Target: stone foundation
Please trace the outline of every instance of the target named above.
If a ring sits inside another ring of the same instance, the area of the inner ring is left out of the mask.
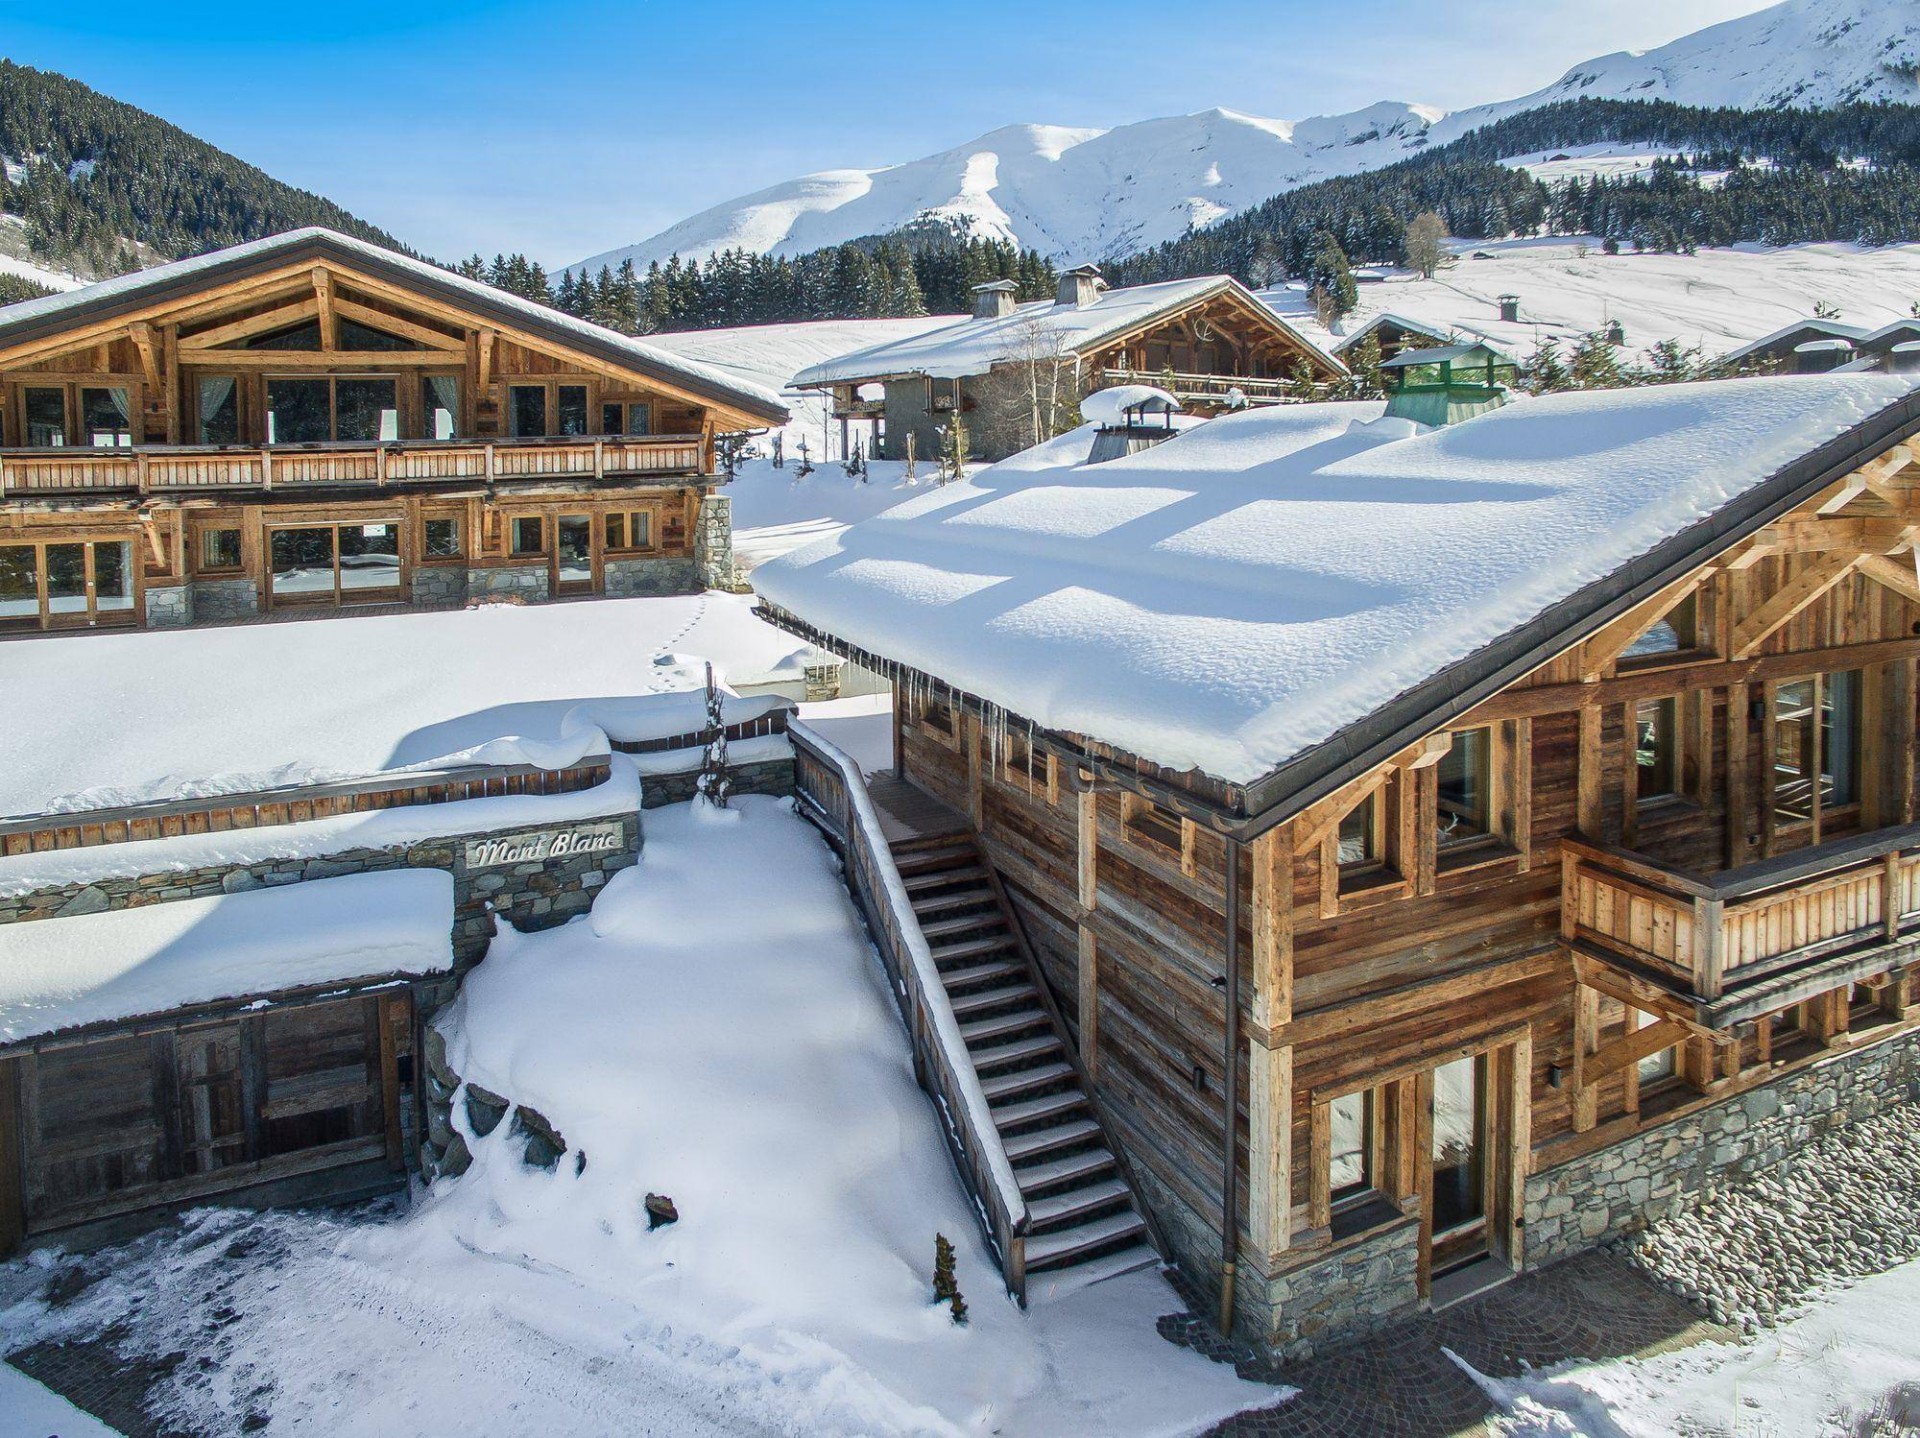
[[[144,622],[147,628],[167,628],[188,626],[194,619],[193,596],[186,586],[172,585],[163,587],[149,586],[144,591]]]
[[[1620,1143],[1531,1176],[1526,1189],[1526,1265],[1533,1269],[1678,1213],[1687,1198],[1716,1183],[1735,1182],[1779,1165],[1817,1136],[1856,1124],[1890,1107],[1920,1101],[1920,1033],[1907,1032],[1829,1056],[1772,1082],[1644,1131]]]
[[[643,838],[638,814],[618,814],[433,839],[393,848],[356,848],[320,857],[269,859],[246,865],[214,865],[190,870],[97,879],[0,898],[0,924],[63,917],[400,867],[430,867],[450,871],[455,887],[454,952],[458,969],[469,967],[483,955],[495,929],[489,903],[520,931],[556,926],[589,909],[610,874],[636,863]],[[589,824],[617,824],[623,832],[617,849],[559,858],[469,868],[466,846],[474,838],[502,839]]]
[[[604,593],[607,598],[650,597],[694,593],[704,587],[696,561],[684,558],[662,557],[631,559],[608,559],[603,564]]]
[[[470,568],[465,571],[466,593],[469,599],[499,595],[516,596],[529,602],[542,602],[550,597],[548,567],[542,563],[507,567]]]
[[[784,797],[794,794],[794,762],[790,756],[733,766],[734,794]],[[689,801],[697,795],[698,766],[687,771],[667,774],[647,774],[642,776],[643,810]]]
[[[431,565],[416,565],[410,572],[410,597],[413,604],[425,607],[456,607],[465,603],[468,596],[469,571],[459,566]]]
[[[233,579],[195,580],[192,585],[191,619],[195,623],[250,619],[259,614],[259,598],[257,586],[252,579]]]
[[[731,501],[725,494],[709,493],[702,496],[699,513],[695,523],[694,547],[698,578],[698,587],[736,592],[746,587],[735,569],[732,544]]]
[[[1283,1361],[1303,1361],[1331,1343],[1350,1341],[1385,1327],[1418,1307],[1419,1218],[1405,1217],[1271,1277],[1262,1277],[1243,1263],[1237,1283],[1236,1317],[1263,1345]]]

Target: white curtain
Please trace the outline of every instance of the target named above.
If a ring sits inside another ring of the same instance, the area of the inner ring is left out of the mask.
[[[459,377],[449,375],[430,375],[424,377],[431,437],[439,440],[454,439],[459,409]]]
[[[202,377],[199,381],[199,439],[201,443],[231,442],[238,439],[237,430],[231,439],[217,439],[209,433],[209,419],[220,412],[228,403],[235,389],[236,379],[232,376]]]

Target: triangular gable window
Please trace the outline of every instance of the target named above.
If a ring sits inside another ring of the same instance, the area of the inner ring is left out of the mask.
[[[231,347],[238,349],[316,351],[322,348],[320,325],[316,319],[292,326],[249,337],[234,343]]]
[[[426,347],[412,341],[359,323],[342,317],[339,321],[339,348],[352,351],[395,351],[424,349]]]

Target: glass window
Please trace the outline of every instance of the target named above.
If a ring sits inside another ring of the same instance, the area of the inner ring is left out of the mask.
[[[1697,632],[1697,595],[1690,595],[1624,650],[1622,660],[1630,660],[1690,651],[1699,647]]]
[[[66,445],[66,391],[64,387],[29,387],[23,390],[23,404],[26,445],[34,447],[57,447]]]
[[[343,599],[360,596],[365,591],[397,588],[399,581],[399,522],[340,525],[337,540],[340,588]]]
[[[398,440],[396,384],[393,378],[342,378],[336,381],[336,403],[335,439],[345,441]]]
[[[1473,1224],[1485,1216],[1483,1106],[1481,1102],[1479,1060],[1467,1057],[1434,1070],[1433,1153],[1433,1227],[1437,1234]]]
[[[460,408],[460,378],[454,375],[429,375],[422,377],[422,406],[424,437],[439,440],[453,439],[457,433]]]
[[[646,511],[608,513],[604,519],[605,547],[609,550],[639,550],[651,547],[651,514]]]
[[[1669,1047],[1637,1060],[1636,1069],[1641,1085],[1657,1084],[1675,1075],[1677,1048]],[[1627,1009],[1631,1030],[1637,1031],[1658,1021],[1655,1016],[1636,1009]]]
[[[199,567],[203,570],[231,569],[240,567],[242,560],[241,531],[235,528],[203,529],[200,534]]]
[[[539,516],[514,518],[511,523],[511,546],[513,554],[538,554],[544,552],[542,520]]]
[[[317,320],[313,320],[252,337],[239,342],[238,347],[251,349],[301,351],[316,351],[322,348],[321,328]]]
[[[334,549],[335,531],[331,526],[273,530],[270,543],[272,595],[276,598],[296,599],[324,594],[330,598],[334,591]]]
[[[1824,676],[1821,721],[1821,774],[1823,807],[1842,807],[1857,803],[1860,797],[1858,768],[1860,741],[1859,671],[1847,671]]]
[[[563,385],[556,387],[556,434],[566,436],[581,436],[589,433],[587,387],[583,385]]]
[[[459,519],[449,517],[425,519],[424,524],[423,546],[425,557],[432,559],[458,558],[463,556]]]
[[[82,387],[79,392],[83,443],[95,447],[130,447],[133,442],[130,391],[123,386],[106,387]]]
[[[1490,731],[1484,728],[1454,733],[1451,748],[1437,765],[1438,813],[1438,842],[1441,847],[1455,846],[1487,838],[1491,833],[1490,779]]]
[[[240,440],[239,411],[237,382],[235,376],[205,376],[198,379],[198,442],[204,444],[237,444]]]
[[[46,582],[49,614],[54,616],[86,613],[86,546],[80,543],[47,544],[45,552]]]
[[[646,403],[633,403],[626,406],[627,411],[625,433],[629,436],[645,436],[652,433],[651,420],[651,405]]]
[[[267,444],[319,443],[331,440],[330,381],[324,378],[277,378],[267,380]]]
[[[1677,700],[1669,698],[1642,702],[1636,706],[1634,720],[1634,750],[1637,798],[1643,802],[1671,796],[1678,792],[1678,747]]]
[[[1811,820],[1816,808],[1843,808],[1859,802],[1859,764],[1861,729],[1858,670],[1777,684],[1774,696],[1773,782],[1776,820],[1788,823]]]
[[[556,538],[558,549],[558,584],[575,592],[591,585],[593,576],[592,557],[592,523],[587,515],[560,515],[556,521]]]
[[[342,317],[338,322],[339,348],[351,351],[406,351],[422,348],[412,341],[359,323]]]
[[[546,389],[544,385],[516,385],[510,387],[509,400],[511,434],[515,437],[539,437],[547,434]]]
[[[1372,1112],[1371,1093],[1363,1092],[1341,1097],[1329,1103],[1331,1134],[1329,1189],[1335,1202],[1354,1196],[1371,1188]]]
[[[1372,863],[1377,859],[1375,797],[1370,796],[1342,820],[1338,832],[1338,860],[1342,869]]]
[[[38,550],[32,545],[0,545],[0,628],[37,626],[39,622]]]
[[[133,610],[131,546],[128,542],[96,543],[92,544],[95,586],[95,613]]]
[[[624,428],[624,406],[618,403],[608,402],[601,405],[601,426],[600,433],[607,435],[617,435],[622,433]]]

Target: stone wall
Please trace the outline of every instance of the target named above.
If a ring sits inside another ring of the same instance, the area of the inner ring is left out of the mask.
[[[1330,1344],[1347,1342],[1383,1328],[1418,1306],[1419,1218],[1407,1216],[1272,1277],[1263,1277],[1244,1263],[1240,1268],[1238,1314],[1253,1336],[1284,1361],[1304,1360]]]
[[[1526,1266],[1535,1268],[1674,1215],[1687,1198],[1712,1184],[1740,1180],[1777,1166],[1819,1135],[1863,1121],[1893,1105],[1920,1102],[1920,1033],[1904,1032],[1852,1050],[1836,1053],[1769,1083],[1646,1130],[1625,1141],[1533,1175],[1526,1186]]]
[[[461,566],[431,565],[415,565],[410,574],[410,595],[412,604],[428,607],[451,607],[464,604],[468,594],[468,571]]]
[[[603,568],[604,592],[607,598],[647,597],[695,593],[703,587],[698,564],[693,559],[674,557],[605,560]]]
[[[259,613],[259,595],[256,583],[251,578],[195,580],[192,585],[192,622],[202,623],[253,618]]]
[[[794,794],[794,763],[790,757],[733,765],[734,795],[751,794],[785,797]],[[643,810],[692,800],[696,795],[699,772],[697,765],[683,772],[642,775]]]
[[[194,615],[191,592],[185,585],[149,586],[144,591],[144,623],[149,628],[163,628],[182,627],[192,623]]]
[[[489,902],[521,931],[552,927],[588,910],[609,875],[636,862],[643,838],[638,814],[623,814],[489,831],[484,835],[450,836],[392,848],[356,848],[320,857],[270,859],[247,865],[221,865],[137,876],[105,878],[42,889],[15,897],[0,897],[0,923],[57,918],[400,867],[430,867],[450,871],[455,887],[454,951],[458,967],[468,967],[483,955],[494,930],[487,908]],[[586,823],[619,824],[622,843],[612,851],[470,869],[466,861],[466,843],[471,837],[506,838]]]
[[[694,553],[699,587],[738,592],[745,585],[735,570],[732,545],[731,501],[727,495],[709,492],[702,496],[695,524]]]
[[[504,567],[468,568],[465,573],[467,595],[471,598],[489,595],[514,595],[530,602],[540,602],[549,598],[549,569],[544,563]]]

